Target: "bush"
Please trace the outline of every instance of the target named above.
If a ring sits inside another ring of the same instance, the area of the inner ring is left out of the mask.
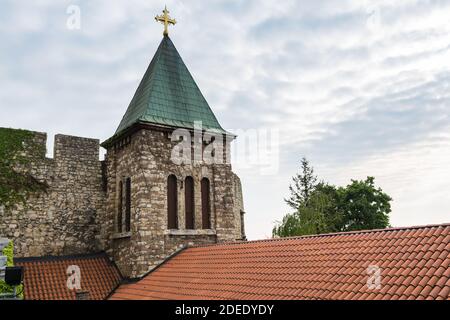
[[[14,253],[13,247],[13,243],[11,240],[8,245],[3,249],[1,254],[0,255],[6,256],[7,258],[7,266],[12,266],[14,265],[13,258],[13,251]],[[9,286],[4,282],[6,281],[0,280],[0,294],[3,293],[13,293],[13,287]],[[17,293],[18,291],[20,293],[19,297],[23,297],[22,290],[23,289],[22,285],[17,288]]]

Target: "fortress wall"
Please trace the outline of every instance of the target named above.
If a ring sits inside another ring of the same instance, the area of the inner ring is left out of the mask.
[[[41,192],[30,195],[25,204],[18,204],[13,208],[7,210],[0,204],[0,237],[6,237],[14,241],[16,257],[25,257],[49,255],[62,255],[95,252],[100,250],[99,231],[97,217],[104,208],[105,195],[102,189],[102,175],[101,164],[99,160],[99,140],[56,134],[54,146],[54,159],[45,158],[45,154],[39,155],[24,170],[40,181],[48,184],[47,192]],[[47,137],[45,133],[33,132],[35,142],[45,147]]]

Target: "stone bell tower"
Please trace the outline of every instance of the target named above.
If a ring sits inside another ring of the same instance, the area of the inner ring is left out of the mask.
[[[164,23],[165,29],[163,38],[141,81],[115,134],[101,145],[107,150],[105,162],[107,194],[106,209],[101,221],[101,245],[114,260],[124,275],[132,278],[143,275],[183,245],[245,240],[243,203],[240,179],[231,171],[230,158],[230,142],[237,137],[222,128],[202,94],[168,35],[167,26],[176,22],[165,8],[162,16],[157,16],[156,20]]]

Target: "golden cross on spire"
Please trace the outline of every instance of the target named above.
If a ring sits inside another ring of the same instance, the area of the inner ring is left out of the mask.
[[[168,25],[170,24],[174,25],[176,24],[176,20],[171,18],[169,15],[169,10],[168,12],[167,7],[165,7],[165,8],[163,11],[163,15],[156,16],[155,19],[158,22],[162,22],[160,23],[164,24],[164,36],[168,36]]]

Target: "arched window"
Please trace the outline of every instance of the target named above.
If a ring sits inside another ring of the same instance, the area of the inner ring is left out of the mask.
[[[178,229],[178,208],[177,185],[177,179],[175,175],[171,175],[168,177],[167,186],[167,197],[168,219],[168,229]]]
[[[210,197],[210,184],[209,179],[205,178],[204,177],[201,181],[201,192],[202,214],[202,228],[205,229],[211,229],[211,218]]]
[[[122,220],[123,214],[122,216],[123,208],[123,182],[121,181],[120,180],[119,185],[118,199],[117,212],[117,232],[120,233],[122,232]]]
[[[131,231],[131,178],[127,178],[126,180],[125,187],[125,229],[126,233]]]
[[[194,197],[194,181],[192,177],[186,177],[185,182],[185,211],[186,229],[194,229],[194,220],[195,212],[194,208],[195,204]]]

